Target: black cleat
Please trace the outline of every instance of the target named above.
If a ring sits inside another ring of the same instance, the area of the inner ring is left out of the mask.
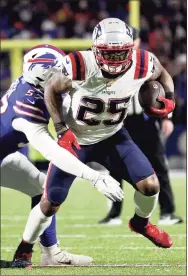
[[[120,218],[123,205],[123,203],[121,202],[113,202],[113,204],[110,200],[111,206],[111,207],[108,213],[105,218],[104,218],[98,222],[99,224],[114,225],[121,225],[122,223],[122,222],[121,218]]]
[[[28,268],[32,266],[32,260],[31,262],[32,256],[32,251],[30,252],[24,252],[16,251],[13,258],[12,264],[12,268],[15,268],[19,266],[20,267],[24,268]]]
[[[7,260],[0,260],[0,268],[28,268],[32,266],[31,262],[25,261],[27,260],[23,260],[19,259],[21,260],[5,261]]]

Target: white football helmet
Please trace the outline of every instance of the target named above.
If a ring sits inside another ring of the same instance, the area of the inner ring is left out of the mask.
[[[23,65],[23,76],[26,82],[27,82],[35,86],[39,86],[44,89],[45,84],[54,73],[62,70],[63,66],[63,58],[65,54],[62,50],[54,46],[46,44],[41,44],[43,45],[38,45],[29,50],[24,56]]]
[[[98,24],[94,29],[92,37],[93,46],[92,47],[98,66],[103,70],[111,74],[117,74],[125,71],[130,65],[132,61],[132,51],[134,44],[133,39],[132,28],[130,27],[121,20],[116,18],[107,18],[98,23]]]

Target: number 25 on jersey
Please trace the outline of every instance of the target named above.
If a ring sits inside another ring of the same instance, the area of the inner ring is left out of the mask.
[[[98,98],[86,97],[82,97],[81,102],[85,105],[80,105],[78,110],[77,117],[76,119],[83,122],[88,125],[92,126],[96,126],[100,124],[101,120],[93,118],[86,118],[88,112],[95,115],[99,115],[105,111],[105,105],[104,101]],[[119,115],[119,117],[114,120],[115,119],[104,120],[101,122],[105,125],[108,126],[116,125],[122,122],[124,118],[126,113],[127,103],[129,102],[130,98],[131,97],[126,97],[128,98],[114,99],[109,99],[108,104],[107,112],[113,116],[114,115]]]

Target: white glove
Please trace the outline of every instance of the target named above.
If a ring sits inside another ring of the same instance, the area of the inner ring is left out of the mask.
[[[124,197],[124,193],[122,189],[120,187],[120,183],[118,182],[109,175],[99,174],[98,178],[94,181],[92,181],[92,183],[97,190],[101,193],[105,195],[106,197],[115,202],[116,201],[122,201]]]

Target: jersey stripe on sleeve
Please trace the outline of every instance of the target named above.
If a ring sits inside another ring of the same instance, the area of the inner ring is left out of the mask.
[[[71,52],[73,53],[69,54],[70,60],[71,58],[72,66],[73,80],[85,80],[85,66],[83,58],[80,52]]]
[[[143,77],[142,75],[143,78],[146,77],[148,70],[148,64],[149,60],[148,62],[149,56],[147,51],[144,51],[144,66]]]
[[[77,79],[76,64],[76,63],[73,53],[71,53],[70,55],[69,53],[70,60],[71,58],[72,68],[72,74],[73,80],[76,80]]]
[[[80,68],[80,74],[81,80],[85,80],[85,66],[83,58],[81,53],[79,52],[75,52],[76,55],[78,55],[78,57]]]
[[[136,67],[135,72],[134,79],[138,79],[146,77],[148,70],[148,52],[144,50],[137,50],[136,55]]]
[[[16,99],[16,104],[23,107],[33,110],[42,114],[44,114],[44,112],[38,108],[24,103],[17,100]]]
[[[136,68],[135,72],[134,79],[138,79],[139,74],[140,70],[140,50],[137,50],[136,55]]]
[[[13,108],[16,114],[20,115],[19,116],[34,122],[36,121],[37,123],[40,122],[48,122],[46,118],[44,116],[44,112],[38,108],[22,102],[18,101],[16,101],[16,105],[13,106]]]
[[[18,114],[23,115],[25,115],[27,117],[28,116],[36,119],[41,120],[45,122],[46,122],[48,121],[44,118],[35,114],[30,113],[22,110],[18,108],[15,106],[13,106],[14,111]]]

